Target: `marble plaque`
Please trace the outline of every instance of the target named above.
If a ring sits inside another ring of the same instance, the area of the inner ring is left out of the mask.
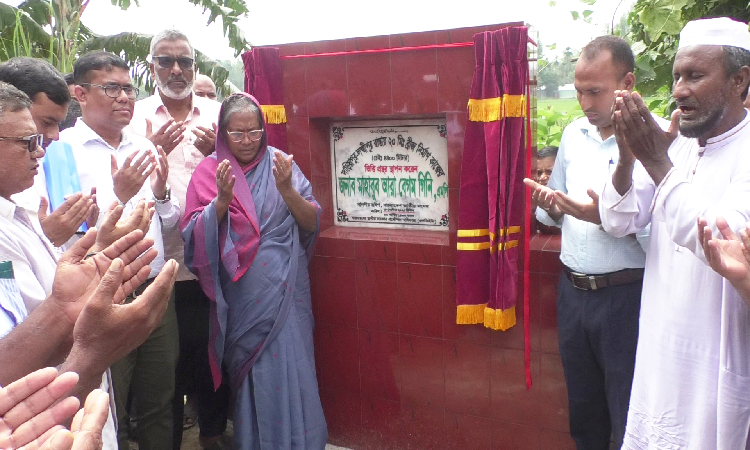
[[[422,229],[427,230],[448,231],[448,182],[447,133],[444,119],[402,120],[347,122],[333,123],[331,127],[332,169],[333,194],[336,226]]]

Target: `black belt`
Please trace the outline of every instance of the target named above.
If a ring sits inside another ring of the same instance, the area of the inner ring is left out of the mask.
[[[582,290],[594,290],[641,281],[643,279],[644,269],[640,268],[626,269],[610,273],[589,275],[573,271],[568,267],[563,265],[563,270],[567,277],[571,282],[575,288]]]

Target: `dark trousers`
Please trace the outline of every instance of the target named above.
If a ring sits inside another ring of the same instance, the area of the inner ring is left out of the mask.
[[[172,296],[165,314],[161,321],[145,342],[111,366],[117,414],[119,450],[126,450],[130,448],[127,437],[128,420],[127,399],[132,395],[137,437],[140,450],[163,450],[169,448],[173,431],[172,405],[174,390],[174,374],[179,351],[174,301]],[[136,290],[135,294],[139,296],[154,279],[150,279]],[[132,297],[125,300],[132,301]]]
[[[608,450],[612,439],[613,448],[619,449],[622,445],[626,423],[635,361],[642,282],[637,282],[591,291],[583,291],[575,288],[564,273],[560,280],[557,305],[559,347],[568,392],[570,431],[578,450]]]
[[[222,435],[226,429],[229,404],[229,388],[225,381],[215,392],[208,358],[209,318],[210,300],[203,292],[197,280],[175,282],[175,304],[179,334],[180,352],[176,370],[175,394],[173,404],[174,429],[173,450],[179,450],[182,440],[184,405],[183,397],[187,394],[196,396],[198,411],[198,421],[201,437],[213,437]]]

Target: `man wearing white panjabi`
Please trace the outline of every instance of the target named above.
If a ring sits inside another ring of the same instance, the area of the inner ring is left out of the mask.
[[[747,24],[723,18],[692,21],[683,28],[673,68],[673,96],[678,106],[669,131],[664,132],[654,123],[638,93],[618,92],[614,112],[615,131],[621,155],[617,167],[600,198],[600,213],[605,230],[616,236],[628,235],[651,223],[651,237],[647,253],[635,369],[625,441],[622,449],[747,449],[750,424],[750,310],[733,286],[707,265],[696,220],[702,215],[713,228],[717,217],[725,217],[731,229],[737,232],[750,218],[750,116],[743,106],[750,81],[750,35]]]

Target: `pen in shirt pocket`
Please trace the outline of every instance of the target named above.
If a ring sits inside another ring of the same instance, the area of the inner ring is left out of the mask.
[[[611,168],[614,163],[613,159],[614,158],[610,157],[608,165],[608,174],[610,175],[612,174],[611,169]]]

